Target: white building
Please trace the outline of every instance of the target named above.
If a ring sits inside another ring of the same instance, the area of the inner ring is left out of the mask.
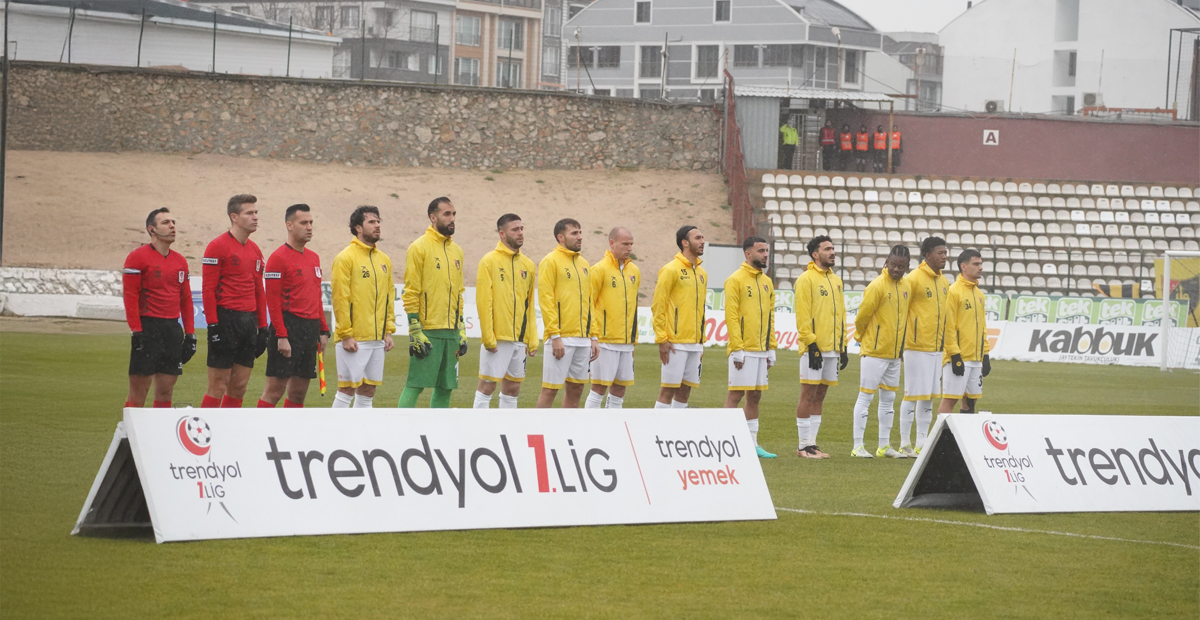
[[[1073,114],[1085,107],[1134,108],[1177,108],[1183,116],[1188,108],[1193,36],[1184,38],[1184,50],[1176,84],[1176,51],[1168,58],[1168,42],[1172,29],[1200,27],[1200,18],[1193,10],[1175,0],[985,0],[975,4],[941,30],[938,39],[944,50],[944,85],[942,101],[945,110],[996,111]]]

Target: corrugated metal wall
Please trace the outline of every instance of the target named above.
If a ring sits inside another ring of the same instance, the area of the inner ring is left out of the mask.
[[[746,169],[773,169],[778,167],[778,155],[780,116],[780,102],[778,98],[758,97],[736,97],[737,120],[741,134]]]

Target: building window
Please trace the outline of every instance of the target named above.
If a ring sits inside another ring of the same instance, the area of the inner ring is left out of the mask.
[[[857,84],[859,81],[858,56],[858,52],[854,50],[848,50],[844,52],[845,56],[845,63],[844,82],[848,84]]]
[[[355,6],[342,6],[340,10],[340,23],[342,28],[359,28],[361,24],[360,21],[360,16],[359,7]]]
[[[705,103],[711,103],[715,101],[715,89],[701,89],[699,92],[699,98],[700,102]]]
[[[641,54],[638,78],[658,78],[662,76],[662,65],[661,46],[641,46],[640,50]]]
[[[458,45],[471,46],[479,46],[481,43],[481,18],[468,16],[456,16],[456,42]]]
[[[498,41],[498,48],[505,50],[523,50],[523,45],[524,23],[522,19],[500,18],[498,28],[499,32]]]
[[[695,77],[703,79],[718,77],[720,62],[720,45],[702,45],[696,47],[696,58]]]
[[[315,22],[314,27],[319,30],[328,32],[332,30],[334,26],[334,7],[330,5],[315,6]]]
[[[619,68],[621,63],[621,50],[620,46],[603,46],[598,49],[596,57],[596,68],[602,69],[611,68]]]
[[[231,11],[233,12],[250,15],[250,7],[247,5],[235,5],[231,7]]]
[[[754,45],[734,45],[734,67],[759,67],[759,62],[758,56],[759,52],[758,46]]]
[[[581,65],[590,69],[604,69],[619,68],[621,63],[621,46],[583,47],[571,46],[568,52],[568,62],[573,69],[580,69]]]
[[[562,27],[562,12],[560,7],[556,6],[547,6],[543,30],[546,36],[557,37],[561,37]]]
[[[412,10],[410,13],[410,40],[421,42],[435,42],[435,34],[436,30],[437,14],[432,12]]]
[[[639,89],[639,98],[647,100],[656,100],[660,99],[661,93],[660,89],[656,88],[649,88],[645,89]]]
[[[455,58],[455,83],[461,85],[478,86],[480,82],[480,60],[472,58]]]
[[[607,97],[611,96],[611,89],[595,89],[592,94],[595,96],[602,96]]]
[[[547,46],[543,48],[542,59],[542,75],[551,76],[557,77],[560,72],[560,48]]]
[[[395,24],[395,13],[393,10],[384,8],[373,9],[376,17],[374,19],[376,27],[385,32]]]
[[[285,23],[289,23],[292,18],[292,13],[290,8],[275,8],[273,19],[278,22]]]
[[[635,23],[651,23],[651,1],[640,0],[636,2],[636,8]]]
[[[1068,56],[1068,60],[1067,75],[1070,77],[1076,77],[1077,52],[1071,51]]]
[[[763,66],[768,67],[783,67],[794,66],[791,56],[793,51],[793,47],[799,47],[790,45],[767,45],[763,52]]]
[[[717,22],[729,22],[731,19],[731,0],[716,0],[715,5],[715,16],[714,20]]]
[[[579,69],[582,67],[594,68],[594,62],[593,49],[589,47],[571,46],[568,52],[568,61],[572,69]]]
[[[497,75],[496,86],[503,88],[519,88],[521,77],[521,60],[515,60],[511,61],[505,60],[500,60],[497,64]]]

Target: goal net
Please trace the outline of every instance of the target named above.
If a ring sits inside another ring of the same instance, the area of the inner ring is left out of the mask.
[[[1180,369],[1200,370],[1200,325],[1197,321],[1200,315],[1196,305],[1200,297],[1200,252],[1171,250],[1164,252],[1157,289],[1157,296],[1164,301],[1160,320],[1161,370]]]

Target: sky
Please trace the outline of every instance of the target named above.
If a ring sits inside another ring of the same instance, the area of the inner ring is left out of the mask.
[[[873,25],[877,30],[886,32],[903,31],[937,32],[953,19],[966,10],[967,0],[837,0],[844,6],[854,11]]]

